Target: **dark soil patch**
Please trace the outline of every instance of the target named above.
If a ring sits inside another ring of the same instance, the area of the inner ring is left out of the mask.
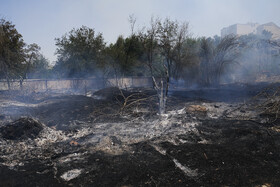
[[[160,134],[154,138],[145,140],[131,145],[125,145],[117,137],[110,135],[111,143],[105,145],[108,149],[120,146],[126,146],[130,147],[129,151],[125,151],[118,155],[95,150],[95,144],[78,144],[85,141],[90,134],[80,138],[74,137],[66,141],[56,142],[45,148],[40,158],[28,159],[28,154],[19,160],[24,164],[9,167],[3,164],[7,161],[5,153],[1,152],[5,156],[0,158],[0,185],[7,186],[261,186],[265,184],[269,186],[280,186],[280,133],[271,127],[279,126],[278,122],[263,124],[252,121],[242,120],[214,119],[203,117],[197,118],[189,113],[171,115],[172,119],[183,122],[174,125],[180,126],[194,120],[201,123],[183,134]],[[107,88],[93,94],[104,98],[99,99],[78,95],[48,96],[38,100],[40,105],[27,111],[30,116],[34,116],[49,126],[53,126],[57,129],[65,131],[92,127],[97,124],[102,130],[102,122],[109,123],[121,123],[126,120],[139,119],[145,121],[158,119],[157,113],[157,97],[150,97],[156,93],[149,90],[144,90],[121,91],[116,88]],[[167,102],[168,110],[182,109],[187,102],[196,102],[200,105],[202,101],[221,102],[232,102],[249,99],[265,85],[246,87],[240,85],[235,88],[195,90],[173,92]],[[0,128],[1,136],[7,139],[18,140],[35,139],[44,127],[38,122],[29,118],[23,118]],[[77,177],[67,181],[61,177],[67,172],[75,169],[81,169],[81,174]],[[135,99],[149,98],[129,107],[123,107],[126,100],[131,95],[131,99],[127,104],[131,103]],[[195,171],[197,175],[189,175],[188,170]],[[136,107],[141,112],[134,112]],[[77,144],[70,144],[72,140]],[[164,150],[162,153],[158,148]]]
[[[186,180],[184,173],[180,169],[176,168],[172,160],[167,157],[160,154],[155,149],[145,142],[134,145],[134,150],[133,154],[127,153],[120,155],[115,156],[106,154],[100,152],[90,155],[90,156],[85,164],[90,172],[86,174],[79,178],[72,180],[71,183],[75,185],[78,184],[82,186],[88,186],[92,185],[101,186],[175,186],[184,186],[188,185],[187,180],[189,184],[193,184],[193,180],[190,179]],[[75,168],[72,164],[71,168]]]
[[[269,184],[272,186],[280,186],[280,151],[280,134],[270,130],[258,123],[250,121],[242,121],[212,120],[210,121],[204,121],[198,128],[201,137],[198,140],[195,135],[180,135],[179,138],[188,141],[189,143],[178,145],[174,145],[167,142],[160,145],[165,149],[167,149],[167,153],[171,156],[176,158],[183,164],[188,166],[193,169],[197,169],[201,176],[198,181],[198,185],[209,186],[255,186],[265,184]],[[199,143],[202,138],[208,141],[208,143]]]
[[[178,138],[188,142],[175,145],[167,141],[160,143],[159,146],[166,151],[166,155],[161,154],[152,145],[154,140],[141,142],[133,145],[133,151],[118,155],[110,155],[103,152],[94,152],[86,154],[85,159],[72,161],[66,164],[56,165],[57,169],[56,175],[51,163],[70,153],[86,152],[87,148],[77,147],[71,147],[72,151],[63,145],[56,145],[68,150],[68,153],[53,155],[51,160],[32,160],[23,166],[17,167],[17,171],[10,170],[6,167],[1,166],[0,170],[3,174],[0,178],[2,184],[7,184],[7,186],[15,186],[19,185],[24,186],[36,185],[41,186],[260,186],[264,184],[272,186],[280,186],[280,134],[270,130],[260,124],[250,121],[237,121],[212,120],[210,121],[204,121],[199,127],[200,138],[193,134],[185,134],[178,135]],[[76,168],[83,169],[82,174],[78,177],[69,181],[65,181],[60,177],[63,173]],[[175,158],[181,165],[197,172],[198,176],[190,176],[175,165],[174,160]],[[199,143],[205,138],[209,143]],[[22,181],[13,180],[20,177]]]
[[[0,174],[1,172],[0,179],[1,183],[0,184],[1,187],[20,187],[27,186],[25,187],[34,186],[47,187],[51,186],[58,187],[62,186],[66,186],[68,185],[62,183],[58,180],[54,178],[54,174],[51,163],[46,162],[46,161],[34,159],[25,164],[26,165],[15,170],[5,166],[1,166],[0,169]]]
[[[140,102],[135,102],[139,99],[148,98],[154,93],[150,91],[145,92],[141,92],[121,90],[112,86],[111,88],[106,88],[98,91],[93,94],[93,97],[88,97],[81,95],[70,95],[56,96],[54,97],[50,96],[42,100],[42,105],[40,105],[35,109],[30,109],[28,115],[37,117],[39,119],[48,126],[56,126],[56,129],[63,130],[71,130],[79,128],[79,124],[73,124],[73,121],[96,122],[120,122],[129,120],[124,118],[122,114],[128,114],[132,116],[137,117],[137,115],[143,115],[147,118],[151,117],[151,115],[155,115],[157,111],[157,100],[151,99],[144,100]],[[139,108],[145,108],[150,111],[145,114],[140,113],[135,114],[131,112],[131,108],[136,106]],[[124,107],[125,101],[128,106],[132,102],[136,103],[129,107]],[[95,96],[99,96],[102,98],[97,100]],[[130,99],[125,100],[128,96]]]
[[[39,121],[35,120],[32,118],[21,118],[11,123],[9,123],[0,128],[0,132],[3,138],[11,140],[28,139],[28,138],[32,139],[36,138],[43,128],[43,126]]]

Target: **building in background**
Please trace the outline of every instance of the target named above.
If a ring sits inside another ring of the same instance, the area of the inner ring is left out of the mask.
[[[262,31],[267,31],[271,33],[272,35],[272,39],[280,39],[280,27],[275,24],[276,23],[271,22],[269,23],[263,24],[261,25],[257,23],[238,24],[235,24],[228,27],[223,28],[221,31],[221,37],[225,37],[227,35],[233,34],[238,36],[242,35],[255,34],[260,35],[264,32]]]

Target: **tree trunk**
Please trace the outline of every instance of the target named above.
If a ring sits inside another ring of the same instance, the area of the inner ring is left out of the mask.
[[[159,112],[160,114],[164,114],[165,112],[165,99],[164,88],[163,90],[164,86],[162,79],[161,81],[161,90],[159,100]]]
[[[155,87],[154,87],[157,92],[159,101],[159,114],[161,115],[165,113],[166,97],[165,93],[163,80],[161,80],[160,85],[159,87],[154,77],[152,75],[153,84],[154,82]]]
[[[22,92],[23,88],[23,79],[20,79],[20,89]]]
[[[10,82],[8,75],[6,75],[6,79],[8,86],[8,90],[10,90],[11,89]]]

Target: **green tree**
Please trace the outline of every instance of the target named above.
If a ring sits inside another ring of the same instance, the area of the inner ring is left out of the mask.
[[[184,76],[186,69],[190,67],[192,63],[191,60],[195,60],[192,57],[192,52],[194,48],[195,50],[194,40],[191,40],[189,36],[188,25],[189,24],[185,22],[183,23],[178,25],[175,37],[175,45],[173,49],[173,58],[174,64],[172,68],[172,72],[173,78],[177,79],[180,78],[184,77]]]
[[[29,73],[29,77],[32,78],[48,78],[50,73],[49,61],[41,54],[39,54],[33,62],[32,66]]]
[[[181,59],[182,60],[178,61],[182,63],[175,63],[175,76],[174,78],[178,80],[179,79],[183,79],[185,83],[191,84],[196,81],[199,74],[199,62],[200,64],[199,58],[199,54],[198,56],[200,44],[198,39],[192,38],[187,38],[185,42],[184,40],[182,54]]]
[[[71,77],[83,77],[93,75],[99,72],[102,67],[104,67],[104,55],[105,43],[103,37],[101,33],[96,34],[94,30],[85,26],[80,27],[82,28],[76,29],[72,29],[71,31],[60,38],[56,38],[56,43],[57,49],[56,54],[58,54],[58,60],[56,65],[56,69],[59,69],[64,72],[64,76]]]
[[[15,27],[12,23],[3,19],[0,19],[0,74],[1,78],[5,78],[7,81],[9,89],[10,89],[10,79],[14,78],[18,78],[22,76],[23,76],[23,66],[25,59],[24,48],[25,44],[22,38],[22,35],[18,33],[18,32]]]
[[[115,75],[129,76],[137,74],[136,68],[140,66],[140,62],[143,51],[141,44],[140,38],[136,35],[131,35],[130,37],[124,38],[122,37],[124,36],[119,36],[115,44],[111,44],[108,48],[107,53],[110,57],[112,61],[111,64],[113,67],[115,71]]]
[[[213,46],[210,39],[204,38],[202,38],[200,42],[200,49],[199,53],[200,59],[200,77],[202,84],[206,85],[210,85],[212,80],[211,81],[211,76],[213,73],[212,68],[214,67],[210,64],[212,64],[214,57],[214,51]]]
[[[34,44],[27,45],[27,47],[25,49],[25,77],[23,78],[29,78],[28,75],[29,74],[32,72],[33,72],[33,66],[40,56],[41,55],[40,52],[41,49],[37,44],[33,43]]]
[[[109,65],[111,70],[112,70],[110,74],[115,76],[117,77],[125,71],[126,70],[122,70],[122,65],[124,65],[125,57],[125,49],[124,45],[125,39],[124,40],[123,36],[119,36],[115,44],[110,44],[110,46],[106,48],[107,61],[109,61]],[[124,69],[129,69],[128,66]]]

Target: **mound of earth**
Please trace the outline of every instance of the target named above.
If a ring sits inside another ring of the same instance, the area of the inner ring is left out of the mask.
[[[2,136],[4,139],[15,140],[26,139],[30,138],[31,139],[35,139],[38,135],[43,129],[43,124],[36,120],[32,118],[21,118],[13,122],[9,123],[4,126],[3,125],[0,129],[0,132]]]

